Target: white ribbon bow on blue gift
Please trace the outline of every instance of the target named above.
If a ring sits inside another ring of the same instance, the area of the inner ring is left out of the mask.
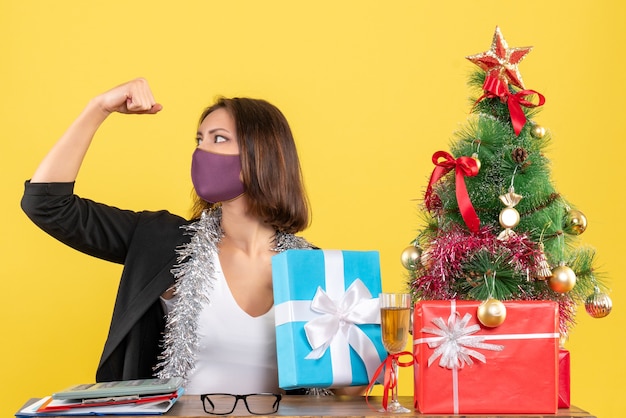
[[[311,304],[311,310],[322,315],[306,323],[304,327],[307,339],[313,349],[305,359],[318,359],[322,357],[336,336],[343,335],[351,347],[362,357],[366,357],[364,353],[367,347],[371,346],[371,341],[363,331],[356,326],[357,324],[380,323],[379,299],[373,299],[368,289],[360,279],[356,279],[348,288],[339,301],[332,300],[323,289],[319,286]]]
[[[378,298],[373,298],[370,291],[362,280],[356,277],[346,290],[347,279],[344,275],[343,252],[336,250],[323,250],[325,275],[324,280],[325,291],[319,286],[312,300],[289,300],[275,306],[276,327],[292,322],[304,322],[304,332],[311,349],[303,358],[313,361],[321,359],[325,354],[330,358],[332,378],[330,386],[347,386],[353,384],[353,360],[351,349],[359,356],[364,366],[369,381],[382,361],[379,354],[378,345],[359,327],[363,324],[380,324],[380,311]]]

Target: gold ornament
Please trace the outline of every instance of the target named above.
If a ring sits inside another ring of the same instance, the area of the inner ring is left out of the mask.
[[[499,215],[499,222],[502,227],[511,229],[518,225],[520,218],[520,214],[515,208],[511,207],[507,207],[502,210]]]
[[[545,128],[537,124],[534,124],[530,130],[531,136],[537,139],[541,139],[545,136],[546,132]]]
[[[404,249],[401,255],[401,262],[404,267],[409,270],[415,268],[419,263],[422,253],[421,249],[414,245],[410,245]]]
[[[516,194],[513,186],[511,186],[506,194],[499,196],[499,198],[504,205],[508,207],[513,207],[517,205],[521,200],[523,196]]]
[[[607,316],[611,312],[612,308],[612,300],[607,294],[600,292],[598,288],[596,287],[593,294],[588,296],[585,302],[585,308],[588,314],[594,318],[602,318]]]
[[[544,280],[552,276],[552,270],[551,270],[546,256],[544,250],[544,246],[543,242],[539,242],[539,253],[536,258],[536,263],[535,272],[534,276],[539,280]]]
[[[473,159],[476,161],[476,164],[479,171],[480,171],[481,166],[481,162],[478,157],[478,155],[477,153],[473,153],[471,157]]]
[[[513,228],[518,225],[520,218],[519,212],[514,207],[520,202],[523,197],[513,191],[515,187],[511,186],[506,194],[499,196],[500,200],[506,207],[499,213],[499,223],[505,229],[498,235],[498,239],[503,240],[515,235]]]
[[[570,291],[575,286],[576,282],[576,276],[573,270],[562,262],[552,271],[552,276],[548,280],[548,284],[552,290],[558,293],[566,293]]]
[[[499,300],[491,297],[481,303],[478,308],[477,315],[478,320],[486,327],[496,327],[502,324],[506,318],[506,308],[504,304]]]
[[[565,218],[564,231],[569,234],[574,235],[580,235],[586,230],[587,226],[587,218],[580,210],[571,209],[566,212]]]

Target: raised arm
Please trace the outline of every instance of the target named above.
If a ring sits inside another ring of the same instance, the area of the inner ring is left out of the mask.
[[[161,110],[162,106],[156,102],[147,81],[141,77],[118,86],[92,99],[78,117],[50,150],[39,165],[31,179],[31,183],[64,182],[71,182],[76,179],[81,165],[92,140],[98,128],[111,113],[115,112],[127,114],[155,114]]]

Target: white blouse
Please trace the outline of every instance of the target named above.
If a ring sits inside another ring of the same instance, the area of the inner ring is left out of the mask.
[[[240,308],[230,291],[218,259],[214,261],[215,275],[214,287],[211,291],[211,303],[205,304],[199,316],[198,331],[199,342],[198,350],[195,354],[195,366],[189,373],[185,390],[186,394],[226,393],[243,394],[279,391],[278,383],[275,332],[274,307],[259,317],[252,317]],[[175,303],[175,298],[163,302],[166,309]]]

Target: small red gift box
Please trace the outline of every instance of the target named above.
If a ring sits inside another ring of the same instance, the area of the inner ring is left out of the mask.
[[[414,313],[415,395],[416,408],[423,413],[447,414],[496,413],[556,413],[558,398],[558,362],[559,340],[557,303],[550,301],[512,301],[504,303],[507,312],[505,321],[498,327],[490,328],[482,326],[477,318],[478,301],[453,301],[423,301],[416,304]]]
[[[570,355],[569,351],[564,349],[560,349],[559,354],[559,378],[558,401],[558,408],[570,408]]]

